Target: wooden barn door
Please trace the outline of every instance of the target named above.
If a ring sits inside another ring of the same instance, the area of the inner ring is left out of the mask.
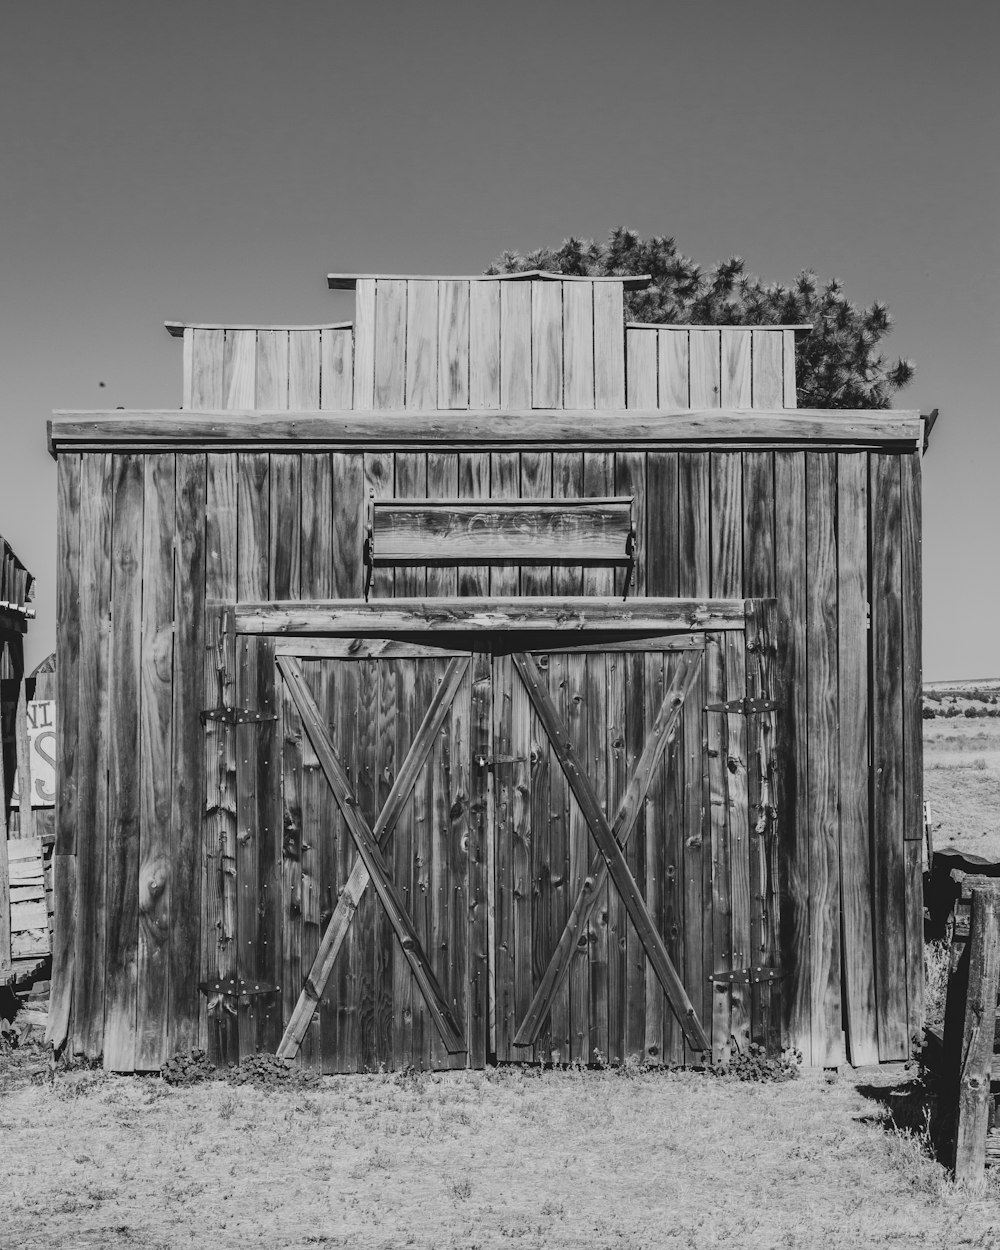
[[[754,1040],[777,1042],[776,982],[777,892],[776,816],[773,794],[773,704],[762,688],[761,649],[750,649],[749,684],[745,634],[737,633],[559,649],[535,655],[509,649],[494,655],[494,742],[492,764],[495,793],[494,1021],[497,1059],[592,1063],[621,1061],[631,1055],[652,1063],[698,1062]]]
[[[768,604],[742,631],[581,643],[578,634],[462,636],[436,646],[403,637],[299,640],[238,637],[236,651],[234,854],[217,881],[231,896],[235,983],[218,979],[215,1016],[237,1033],[240,1054],[267,1049],[326,1072],[482,1066],[489,1061],[697,1063],[754,1040],[776,1045],[780,1037],[777,836],[774,652]]]
[[[463,1066],[485,1063],[487,1018],[485,777],[472,761],[481,705],[489,693],[482,655],[384,640],[354,640],[343,644],[344,655],[309,659],[278,653],[283,826],[279,928],[281,933],[284,1033],[278,1052],[290,1056],[300,1049],[306,1063],[327,1072]]]

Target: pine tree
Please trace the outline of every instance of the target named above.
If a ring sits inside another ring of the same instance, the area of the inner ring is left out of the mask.
[[[811,324],[812,333],[796,335],[797,390],[799,407],[862,409],[889,408],[894,393],[909,384],[914,374],[914,363],[904,359],[888,360],[878,346],[893,324],[887,305],[879,300],[862,309],[847,299],[837,278],[822,283],[813,272],[804,269],[790,286],[767,282],[746,271],[744,260],[736,255],[706,270],[678,251],[674,238],[656,235],[644,240],[636,232],[620,227],[613,229],[604,243],[568,237],[558,249],[542,248],[523,254],[506,250],[485,271],[492,274],[541,269],[572,275],[611,276],[650,274],[653,280],[648,290],[626,293],[626,319],[649,322],[738,325]]]

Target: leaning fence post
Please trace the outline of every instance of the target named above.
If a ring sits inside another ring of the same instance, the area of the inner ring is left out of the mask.
[[[966,999],[959,1073],[958,1111],[955,1133],[955,1179],[976,1183],[983,1177],[989,1119],[990,1088],[1000,967],[1000,894],[995,887],[973,889],[969,944],[970,948],[968,989]]]

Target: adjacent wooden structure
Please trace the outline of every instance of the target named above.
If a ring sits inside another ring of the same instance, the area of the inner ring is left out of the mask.
[[[57,844],[58,931],[50,1037],[119,1070],[146,1069],[197,1042],[223,1057],[276,1048],[324,1071],[645,1056],[651,1062],[696,1062],[752,1039],[798,1046],[809,1061],[907,1058],[921,1016],[920,495],[921,420],[918,413],[796,410],[793,328],[625,326],[624,281],[535,274],[496,278],[330,277],[357,292],[354,324],[313,327],[182,326],[185,411],[57,414],[49,427],[60,498],[59,664],[61,759]]]
[[[11,811],[15,777],[22,796],[31,794],[27,709],[28,691],[25,684],[23,643],[28,621],[35,616],[30,604],[34,579],[8,543],[0,536],[0,728],[0,874],[0,986],[8,983],[23,962],[49,950],[40,848],[29,803],[20,811]],[[8,841],[12,838],[31,841],[9,849]]]

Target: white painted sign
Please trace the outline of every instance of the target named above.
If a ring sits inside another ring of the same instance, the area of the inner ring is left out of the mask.
[[[31,778],[32,782],[31,807],[36,808],[54,807],[55,802],[55,700],[29,701],[26,710]],[[12,806],[20,806],[18,778],[15,772]]]

